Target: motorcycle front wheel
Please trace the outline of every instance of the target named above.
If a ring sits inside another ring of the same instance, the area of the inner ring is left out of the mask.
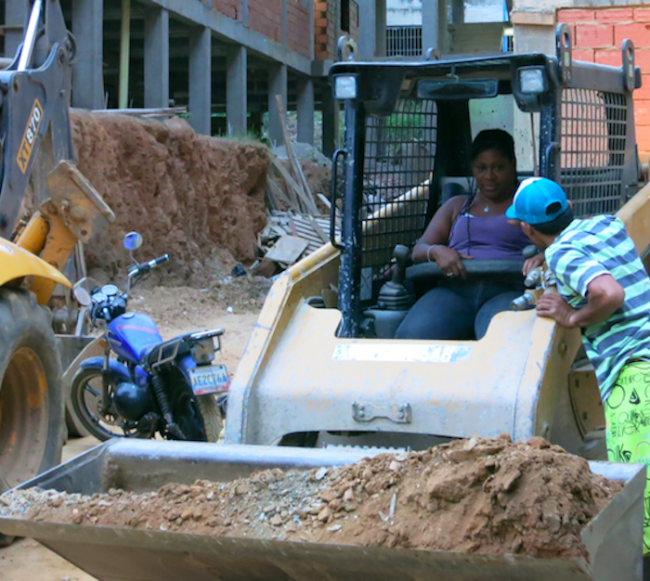
[[[122,425],[124,421],[118,414],[101,415],[102,393],[102,371],[98,369],[81,369],[74,377],[71,389],[71,398],[74,410],[79,420],[89,433],[101,441],[106,441],[115,437],[131,436],[131,432],[125,432]]]

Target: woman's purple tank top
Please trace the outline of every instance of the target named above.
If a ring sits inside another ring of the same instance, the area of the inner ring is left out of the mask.
[[[504,215],[485,217],[477,217],[464,213],[459,215],[452,228],[448,246],[460,253],[471,256],[476,259],[488,260],[493,259],[523,259],[522,250],[532,243],[519,227],[511,226]]]

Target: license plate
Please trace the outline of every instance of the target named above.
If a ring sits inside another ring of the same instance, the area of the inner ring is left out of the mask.
[[[229,390],[229,376],[226,366],[222,364],[207,366],[202,366],[190,369],[190,375],[192,388],[195,395],[202,395],[222,392]]]

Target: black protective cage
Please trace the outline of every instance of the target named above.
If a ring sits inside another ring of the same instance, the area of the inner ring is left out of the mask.
[[[345,100],[345,139],[343,149],[335,154],[334,190],[342,194],[343,216],[340,247],[339,306],[343,316],[339,336],[359,337],[363,309],[375,302],[396,244],[414,245],[441,203],[441,181],[448,176],[470,176],[471,129],[469,115],[469,96],[454,94],[453,80],[461,81],[484,96],[511,93],[521,111],[540,114],[536,156],[539,174],[560,183],[573,203],[576,217],[615,212],[639,189],[639,168],[635,137],[632,92],[641,85],[640,70],[634,66],[634,47],[630,41],[624,41],[622,68],[572,61],[569,27],[560,24],[557,31],[557,55],[504,53],[497,55],[409,63],[339,62],[332,67],[330,76],[356,76],[357,98]],[[518,72],[523,68],[544,68],[547,86],[543,92],[534,94],[522,92]]]

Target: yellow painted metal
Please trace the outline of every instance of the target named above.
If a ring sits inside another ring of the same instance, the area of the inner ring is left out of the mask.
[[[0,238],[0,287],[15,280],[31,276],[36,280],[45,279],[51,281],[55,284],[61,284],[67,287],[72,286],[67,278],[58,270],[30,252],[4,239]]]
[[[629,201],[625,205],[616,215],[625,223],[627,233],[634,241],[637,252],[641,255],[647,250],[650,245],[650,184],[647,184]]]
[[[67,227],[84,243],[88,242],[95,231],[107,223],[115,221],[115,215],[92,185],[79,171],[73,163],[64,160],[60,162],[48,176],[48,189],[51,200],[56,213]],[[48,215],[53,213],[52,209]]]
[[[17,240],[17,246],[36,255],[55,270],[63,271],[79,239],[86,243],[98,227],[107,221],[114,221],[115,217],[113,213],[97,192],[72,163],[68,161],[61,161],[48,176],[48,189],[51,199],[44,202]],[[36,295],[39,304],[47,304],[59,279],[51,277],[37,276],[31,281],[30,288]],[[26,275],[38,275],[35,271]],[[66,279],[66,286],[70,286]]]
[[[49,230],[46,242],[40,256],[46,262],[62,272],[65,268],[77,243],[77,237],[66,225],[57,212],[52,202],[46,202],[41,208],[41,212],[46,218],[49,225]],[[33,281],[29,288],[36,294],[39,304],[47,304],[56,286],[56,281],[40,278]]]
[[[22,248],[38,256],[43,251],[49,230],[49,226],[47,222],[40,213],[36,212],[32,217],[29,222],[16,241],[16,244]]]

